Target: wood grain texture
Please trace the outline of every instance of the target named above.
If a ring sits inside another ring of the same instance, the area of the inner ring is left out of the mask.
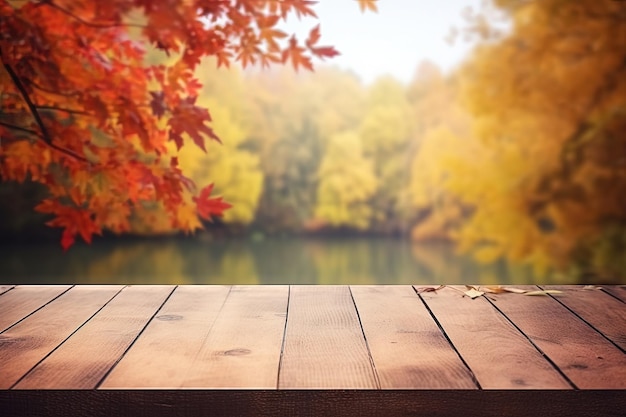
[[[0,305],[20,307],[20,299],[30,306],[24,317],[0,334],[0,388],[93,389],[103,382],[98,392],[127,392],[107,388],[236,388],[272,388],[268,393],[284,391],[288,397],[303,389],[322,388],[311,396],[331,390],[342,395],[327,397],[329,402],[343,400],[351,388],[367,388],[410,388],[414,404],[392,409],[412,415],[450,410],[450,401],[440,401],[434,409],[424,403],[434,401],[433,395],[419,397],[423,393],[447,392],[456,398],[458,388],[476,388],[466,380],[474,374],[482,388],[554,388],[549,380],[555,373],[544,368],[546,361],[559,370],[559,381],[568,380],[573,388],[626,390],[626,353],[609,338],[620,340],[624,304],[606,292],[620,288],[603,286],[604,290],[583,290],[583,286],[559,287],[566,293],[550,296],[496,294],[471,300],[450,288],[418,295],[408,286],[245,286],[241,287],[199,286],[75,286],[47,301],[40,295],[51,287],[17,286],[0,296]],[[228,409],[254,415],[265,408],[256,402],[270,401],[287,415],[301,406],[277,397],[239,395],[245,406],[215,396],[221,389],[211,391],[179,390],[203,394]],[[302,396],[310,416],[333,412],[332,404],[318,407]],[[173,410],[159,399],[144,405],[157,414]],[[503,397],[498,404],[502,415],[515,415]],[[32,302],[22,295],[8,297],[15,292],[29,289],[38,303]],[[366,401],[383,415],[384,397],[377,397],[381,404]],[[354,404],[351,408],[366,416],[371,409]],[[79,407],[93,417],[89,399]],[[67,416],[78,410],[68,403]],[[579,411],[564,404],[562,411]],[[5,417],[7,409],[0,406],[0,416]],[[454,387],[455,391],[439,391],[445,387]],[[391,396],[397,391],[384,389]]]
[[[123,289],[117,296],[65,342],[25,376],[15,387],[19,389],[93,389],[119,359],[174,289],[174,286],[130,286]]]
[[[377,388],[376,378],[348,286],[298,286],[291,286],[284,346],[279,377],[279,388],[333,388],[337,389],[354,388]]]
[[[554,289],[562,291],[564,293],[557,296],[558,301],[565,305],[584,320],[602,333],[611,340],[623,350],[626,351],[626,304],[599,290],[585,290],[580,288],[580,286],[566,285],[568,286],[541,286],[541,288],[548,289]]]
[[[489,295],[495,299],[494,305],[499,309],[553,361],[559,368],[579,389],[626,389],[626,355],[585,322],[573,314],[553,298],[548,296],[527,296],[509,293]]]
[[[217,388],[235,388],[276,389],[282,342],[284,334],[289,290],[288,286],[234,286],[201,349],[189,369],[183,387],[198,388],[206,387]]]
[[[186,374],[194,358],[200,350],[203,342],[211,328],[230,290],[230,286],[178,286],[155,318],[151,321],[142,334],[102,383],[99,388],[176,388],[182,386]]]
[[[428,389],[477,388],[471,374],[444,336],[411,286],[350,286],[366,338],[380,382],[381,388],[388,389]]]
[[[626,285],[606,285],[608,286],[603,286],[603,291],[606,292],[622,301],[622,302],[626,303]]]
[[[40,361],[82,325],[115,295],[123,286],[79,286],[73,288],[24,320],[0,335],[0,389],[7,389],[13,385]]]
[[[70,288],[70,285],[40,285],[36,286],[18,286],[10,291],[0,296],[0,333],[9,327],[46,304]]]
[[[308,417],[332,416],[387,417],[395,416],[510,417],[544,416],[555,417],[622,417],[626,404],[626,396],[623,391],[583,391],[539,390],[535,391],[505,390],[326,390],[177,390],[173,391],[147,390],[13,391],[0,391],[0,407],[3,417],[45,417],[49,416],[122,417],[148,416],[152,417],[195,416],[220,417],[244,416],[259,417],[271,416]]]
[[[460,354],[473,372],[483,389],[567,389],[571,386],[528,340],[516,328],[483,297],[472,299],[463,295],[464,286],[449,286],[435,292],[425,292],[420,295],[429,307]]]

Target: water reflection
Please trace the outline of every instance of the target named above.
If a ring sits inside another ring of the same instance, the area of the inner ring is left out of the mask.
[[[121,241],[97,242],[90,246],[76,246],[65,254],[55,245],[10,246],[2,248],[0,255],[1,283],[74,283],[89,284],[114,283],[137,284],[405,284],[471,283],[488,284],[573,283],[572,277],[536,276],[527,268],[514,267],[503,262],[482,266],[465,257],[456,255],[451,247],[440,245],[416,245],[403,240],[387,239],[344,239],[332,240],[312,239],[267,239],[262,241],[230,240],[215,242],[202,242],[194,239],[125,242]]]

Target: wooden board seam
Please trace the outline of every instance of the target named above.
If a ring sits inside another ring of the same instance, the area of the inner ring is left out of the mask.
[[[17,287],[14,285],[12,285],[0,292],[0,295],[4,294],[12,290]]]
[[[20,323],[27,318],[31,316],[49,304],[57,299],[61,296],[66,293],[70,290],[76,286],[72,285],[64,291],[60,293],[36,309],[9,326],[0,332],[0,334],[5,332],[9,330]],[[18,286],[14,287],[12,288],[18,288],[16,287]]]
[[[13,384],[11,386],[9,389],[12,389],[20,383],[24,379],[38,366],[51,355],[59,348],[71,337],[83,327],[94,317],[120,293],[126,286],[123,286],[105,303],[100,307],[79,326],[66,337],[56,346],[52,350],[46,354],[26,372]],[[70,289],[75,287],[73,285]]]
[[[626,304],[626,301],[625,301],[617,296],[611,292],[607,291],[603,288],[601,291],[606,294],[614,298],[622,303]]]
[[[95,386],[94,389],[98,389],[121,360],[132,347],[142,334],[150,323],[156,316],[161,310],[165,304],[169,299],[172,295],[178,286],[176,285],[172,290],[147,321],[133,340],[126,348],[124,351],[104,374]],[[120,293],[127,286],[121,289],[116,295]]]
[[[351,286],[348,286],[349,293],[355,310],[360,329],[364,339],[369,361],[373,371],[375,383],[376,385],[376,389],[381,389],[381,385],[380,380],[372,354],[370,348],[363,326],[359,310],[358,309],[353,295]]]
[[[550,364],[567,382],[573,389],[579,389],[574,383],[560,368],[529,336],[501,310],[497,307],[493,301],[487,297],[485,297],[490,304],[527,340]]]
[[[583,322],[590,327],[613,345],[618,348],[621,352],[626,354],[626,350],[624,349],[597,328],[582,317],[575,311],[556,297],[551,294],[547,295],[556,301],[562,306]],[[536,286],[543,289],[540,285]]]
[[[431,318],[436,324],[442,334],[450,346],[454,351],[468,371],[470,375],[472,380],[479,390],[483,390],[472,369],[469,366],[456,347],[452,342],[450,338],[437,318],[431,309],[423,298],[418,292],[415,286],[410,286],[416,294],[419,299],[427,310]]]
[[[278,368],[277,372],[276,385],[276,389],[278,390],[280,386],[280,377],[283,363],[283,359],[286,339],[286,335],[289,318],[289,313],[291,297],[291,290],[292,286],[290,284],[288,287],[287,303],[286,310],[285,322],[283,330],[283,334],[281,343],[281,347]]]

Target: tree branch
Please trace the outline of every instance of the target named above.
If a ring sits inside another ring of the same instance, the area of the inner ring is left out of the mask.
[[[25,128],[7,123],[0,121],[0,125],[4,126],[10,129],[19,131],[39,136],[39,132],[38,132],[34,130]]]
[[[34,106],[38,109],[45,110],[52,110],[66,112],[72,114],[76,114],[89,116],[93,116],[93,115],[87,112],[79,110],[63,108],[55,106],[45,105],[36,105]]]
[[[68,149],[60,147],[52,142],[52,139],[44,123],[40,116],[36,107],[31,100],[20,79],[11,66],[11,65],[4,61],[1,49],[0,51],[0,57],[7,72],[11,78],[14,84],[21,94],[31,113],[39,127],[41,134],[40,138],[52,148],[67,155],[71,156],[78,160],[85,162],[89,162],[87,159]]]
[[[82,24],[88,26],[96,28],[100,28],[104,29],[116,27],[132,27],[145,28],[146,26],[138,24],[128,23],[107,23],[89,22],[74,14],[70,11],[56,4],[51,1],[45,1],[41,3],[50,6],[64,13],[73,18]]]

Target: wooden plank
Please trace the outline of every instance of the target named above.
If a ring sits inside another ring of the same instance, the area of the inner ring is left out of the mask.
[[[118,292],[123,286],[78,286],[73,288],[24,320],[0,335],[0,389],[7,389],[13,385],[40,361],[82,325]]]
[[[16,286],[14,285],[0,285],[0,295],[1,295],[10,290],[14,288]]]
[[[125,288],[107,305],[57,349],[25,376],[15,387],[21,389],[93,389],[119,359],[174,289],[174,286],[133,286]]]
[[[178,287],[146,329],[103,382],[99,388],[174,388],[182,386],[188,369],[201,347],[230,290],[230,286],[199,286],[187,285]]]
[[[580,286],[568,285],[550,285],[548,286],[540,286],[544,289],[556,289],[564,292],[557,296],[558,301],[568,307],[588,323],[601,332],[623,350],[626,351],[626,304],[599,290],[584,290]]]
[[[290,294],[286,330],[279,379],[279,388],[377,388],[377,382],[357,315],[348,286],[290,286]]]
[[[421,295],[460,354],[473,372],[483,389],[567,389],[572,387],[529,341],[500,313],[483,297],[473,299],[463,296],[464,286],[449,286],[434,292],[425,292]]]
[[[626,303],[626,285],[606,285],[602,286],[603,291],[604,291],[619,299],[623,302]]]
[[[5,330],[36,310],[52,300],[70,288],[72,286],[66,285],[40,285],[36,286],[18,286],[0,297],[0,333]]]
[[[580,389],[626,389],[626,355],[615,346],[587,324],[549,296],[529,296],[506,293],[489,295],[496,300],[493,304],[500,310],[549,357],[552,362]]]
[[[450,345],[411,286],[350,286],[364,332],[382,388],[409,389],[430,389],[477,388],[471,373]]]
[[[209,335],[190,369],[183,386],[190,388],[206,387],[219,388],[276,389],[280,357],[285,326],[289,287],[285,286],[234,286]]]
[[[345,416],[371,417],[404,416],[523,417],[533,416],[566,417],[623,417],[626,406],[626,396],[623,391],[575,390],[326,390],[311,391],[307,390],[52,390],[26,391],[10,390],[0,392],[0,409],[3,417],[48,416],[130,417],[143,416],[157,417],[190,416],[228,417],[237,416],[270,417],[280,416],[299,417],[325,416],[340,417]]]

